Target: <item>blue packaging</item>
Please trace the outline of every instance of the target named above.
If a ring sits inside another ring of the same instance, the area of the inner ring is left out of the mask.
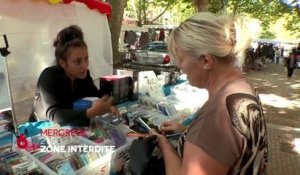
[[[187,126],[191,124],[196,117],[196,115],[194,114],[192,114],[186,118],[182,123],[182,125]]]
[[[78,110],[83,110],[91,107],[92,105],[92,101],[81,99],[77,100],[73,103],[73,109]]]

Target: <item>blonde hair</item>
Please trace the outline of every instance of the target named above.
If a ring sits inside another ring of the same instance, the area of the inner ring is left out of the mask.
[[[247,18],[243,18],[231,17],[223,15],[217,16],[215,14],[208,12],[200,12],[180,24],[178,28],[174,29],[170,36],[169,43],[169,51],[172,56],[175,56],[176,54],[175,46],[179,48],[183,51],[188,53],[192,56],[196,58],[202,55],[211,55],[215,57],[219,60],[234,62],[239,68],[243,63],[245,50],[249,47],[252,41],[258,34],[259,23],[253,19]],[[254,29],[253,24],[256,24],[255,28]]]

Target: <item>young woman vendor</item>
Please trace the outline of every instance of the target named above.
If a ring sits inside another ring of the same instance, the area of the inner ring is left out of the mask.
[[[101,93],[94,84],[88,68],[89,64],[89,60],[87,44],[85,43],[82,30],[77,25],[72,25],[61,30],[57,35],[54,42],[56,62],[56,64],[43,70],[38,80],[33,112],[30,118],[36,118],[41,119],[46,118],[61,125],[88,126],[91,118],[106,113],[113,113],[114,115],[118,115],[118,110],[112,105],[112,97],[101,94]],[[99,100],[95,100],[90,108],[81,110],[73,110],[73,102],[84,97],[99,97]]]

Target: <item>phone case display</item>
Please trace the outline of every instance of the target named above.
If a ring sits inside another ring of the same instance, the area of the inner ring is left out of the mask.
[[[126,140],[125,133],[132,132],[127,125],[122,124],[122,120],[119,117],[108,115],[96,117],[91,123],[93,124],[88,128],[76,128],[68,126],[64,127],[54,126],[43,129],[39,135],[27,137],[28,145],[25,152],[33,159],[37,161],[38,165],[50,175],[63,174],[108,174],[112,171],[111,168],[112,163],[114,172],[118,171],[128,158],[128,152],[131,141]],[[94,147],[92,151],[82,151],[84,152],[70,150],[70,148],[75,146],[79,147],[88,146]],[[64,149],[58,149],[61,145]],[[99,151],[93,151],[97,147]],[[70,134],[67,137],[66,134]]]
[[[39,167],[38,166],[34,160],[25,155],[21,152],[17,150],[15,151],[4,152],[0,153],[0,168],[1,174],[16,175],[43,175],[44,173],[44,171]]]
[[[30,152],[34,157],[49,167],[50,169],[59,174],[65,174],[69,173],[74,172],[79,169],[100,158],[102,156],[97,153],[91,152],[81,152],[77,150],[75,151],[69,150],[70,147],[75,145],[79,146],[86,145],[88,144],[84,143],[80,140],[76,139],[72,139],[69,137],[63,137],[63,138],[61,143],[54,145],[56,146],[60,146],[64,145],[63,150],[59,150],[62,152],[45,152],[41,148],[39,149],[34,150]],[[44,144],[44,146],[47,146],[45,142],[45,139],[41,138],[44,136],[38,136],[33,139],[32,143]],[[53,142],[52,145],[53,147]]]
[[[128,124],[131,129],[139,133],[147,133],[149,132],[149,128],[154,129],[160,127],[160,126],[163,122],[171,119],[170,116],[163,115],[161,111],[159,111],[151,106],[145,105],[135,104],[130,106],[125,110],[122,111],[127,111],[123,113],[122,117],[124,117]]]
[[[11,145],[12,140],[13,136],[13,128],[12,119],[10,111],[4,111],[0,112],[0,154],[2,148],[5,148],[5,145]]]
[[[136,137],[132,138],[127,137],[125,136],[129,133],[135,132],[134,131],[130,129],[128,125],[122,124],[125,122],[119,117],[118,117],[107,114],[107,115],[100,116],[93,118],[92,124],[93,122],[94,127],[92,127],[90,135],[90,136],[86,138],[94,142],[99,145],[114,145],[115,149],[111,156],[110,165],[110,173],[118,173],[129,158],[129,151],[132,141],[137,138]],[[102,139],[102,142],[98,142],[101,141]]]
[[[167,97],[165,97],[162,99],[155,99],[151,97],[147,96],[142,96],[140,99],[141,103],[150,106],[152,106],[157,109],[156,110],[160,111],[163,115],[172,117],[173,116],[177,114],[177,111],[174,105],[175,104],[170,101],[169,101]]]
[[[91,127],[91,131],[87,137],[90,141],[91,140],[96,143],[106,145],[113,145],[116,149],[120,147],[126,143],[126,141],[125,134],[119,131],[117,127],[118,124],[122,122],[122,121],[119,117],[110,115],[111,114],[107,114],[107,115],[98,116],[93,118],[91,122],[92,123]]]
[[[208,92],[206,89],[202,89],[191,86],[188,82],[183,82],[185,83],[182,83],[172,87],[171,90],[171,97],[168,98],[169,101],[174,101],[175,103],[177,102],[180,104],[175,105],[176,110],[180,112],[180,111],[184,110],[188,110],[190,115],[191,114],[193,113],[203,106],[206,101],[208,100],[209,96]]]
[[[5,111],[3,111],[1,112],[0,110],[0,131],[12,131],[13,127],[12,120],[11,111],[9,110]]]
[[[37,147],[28,151],[28,154],[36,160],[38,160],[38,164],[45,169],[46,173],[51,175],[62,174],[86,174],[91,171],[100,172],[99,167],[100,165],[106,169],[106,175],[109,171],[110,163],[105,153],[89,151],[83,150],[88,147],[94,147],[87,140],[80,136],[68,137],[61,137],[59,143],[55,143],[53,141],[49,144],[48,143],[50,139],[45,137],[41,135],[38,135],[27,139],[30,141],[29,145],[40,145]],[[56,148],[52,147],[53,150],[47,149],[49,145],[55,146],[53,145],[55,144]],[[61,147],[65,149],[56,150],[57,147]]]

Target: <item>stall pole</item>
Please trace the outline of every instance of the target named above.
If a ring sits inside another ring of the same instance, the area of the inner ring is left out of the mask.
[[[10,51],[8,51],[8,47],[9,47],[6,35],[2,35],[2,36],[4,40],[5,47],[2,47],[1,45],[0,52],[2,56],[5,60],[5,71],[7,78],[6,76],[6,81],[8,88],[8,93],[10,102],[12,118],[13,122],[14,131],[16,136],[20,136],[19,135],[17,127],[17,122],[15,114],[13,99],[11,93],[11,84],[9,80],[10,80],[9,76],[8,65],[6,55],[7,57],[10,53]]]

